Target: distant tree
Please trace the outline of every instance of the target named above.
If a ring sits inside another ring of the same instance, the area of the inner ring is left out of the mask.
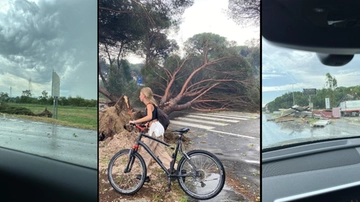
[[[0,95],[0,101],[8,102],[9,98],[9,97],[7,93],[1,92]]]
[[[330,73],[327,73],[326,76],[326,87],[329,89],[334,90],[337,86],[337,81],[334,76],[333,78]]]
[[[22,91],[22,96],[31,97],[32,95],[31,90],[24,90],[26,91]]]
[[[69,102],[67,98],[63,96],[61,97],[59,97],[59,105],[63,105],[64,106],[69,105]]]
[[[337,102],[334,95],[334,91],[337,87],[337,81],[334,76],[333,78],[330,73],[327,73],[326,76],[326,82],[325,86],[327,87],[328,91],[328,95],[330,99],[330,107],[335,107]]]
[[[43,95],[39,96],[39,102],[42,104],[48,104],[48,93],[45,89],[44,91],[43,89],[42,94]]]
[[[259,26],[260,24],[260,13],[261,9],[260,8],[261,0],[229,0],[229,3],[227,13],[230,18],[234,20],[237,24],[245,26],[252,25]]]
[[[48,96],[48,92],[45,90],[43,90],[42,93],[42,97],[46,98],[47,100]]]
[[[147,67],[150,62],[165,56],[169,55],[169,53],[177,48],[175,41],[168,40],[165,33],[172,27],[176,28],[179,25],[181,17],[186,8],[193,4],[193,0],[171,0],[163,1],[151,0],[147,1],[127,0],[120,0],[116,1],[110,0],[99,0],[99,53],[100,58],[106,58],[110,65],[106,67],[103,62],[99,64],[99,75],[106,89],[110,85],[108,79],[113,75],[128,71],[122,68],[128,67],[121,61],[130,53],[134,53],[141,56],[145,55]],[[111,91],[109,88],[105,90]],[[116,69],[112,67],[117,66]],[[129,82],[131,80],[125,79]],[[110,71],[116,71],[113,73]],[[122,78],[128,78],[126,76]]]

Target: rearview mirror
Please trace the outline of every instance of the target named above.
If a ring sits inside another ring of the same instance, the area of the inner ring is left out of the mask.
[[[348,55],[344,57],[333,56],[327,57],[323,55],[318,56],[322,62],[324,61],[330,65],[343,63],[347,60],[351,60],[354,54],[360,53],[360,1],[356,0],[348,0],[344,1],[336,0],[262,0],[262,34],[265,39],[271,43],[278,46],[301,50],[309,51],[331,55]]]

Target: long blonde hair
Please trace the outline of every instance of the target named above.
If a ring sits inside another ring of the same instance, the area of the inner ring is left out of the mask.
[[[152,88],[146,87],[143,88],[139,91],[144,94],[144,95],[147,100],[148,101],[153,104],[157,106],[159,105],[157,103],[153,96],[153,93],[151,89]]]

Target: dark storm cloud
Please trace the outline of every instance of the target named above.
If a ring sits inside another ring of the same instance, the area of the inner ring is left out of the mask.
[[[97,0],[59,0],[55,1],[44,0],[40,0],[36,3],[25,0],[10,1],[10,9],[5,13],[0,13],[0,75],[6,72],[21,78],[27,79],[31,78],[33,82],[42,84],[51,82],[51,73],[54,69],[61,78],[61,90],[68,93],[72,96],[80,95],[78,96],[96,98],[97,46]],[[83,84],[88,82],[88,86]],[[87,95],[83,95],[86,91]]]

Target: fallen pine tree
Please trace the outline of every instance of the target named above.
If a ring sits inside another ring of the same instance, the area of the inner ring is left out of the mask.
[[[10,106],[8,104],[4,103],[0,103],[0,112],[3,113],[11,114],[22,115],[34,116],[47,117],[52,117],[52,113],[45,108],[43,112],[37,114],[33,113],[30,109],[24,107],[20,107]]]

